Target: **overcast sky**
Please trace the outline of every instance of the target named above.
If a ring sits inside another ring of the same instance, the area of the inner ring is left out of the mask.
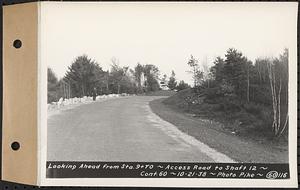
[[[52,68],[59,78],[63,77],[67,68],[77,56],[84,54],[97,61],[104,70],[109,70],[112,56],[118,58],[121,66],[129,66],[133,68],[139,62],[143,64],[154,64],[160,69],[161,73],[170,76],[171,70],[175,71],[177,80],[184,80],[191,83],[191,75],[186,72],[189,68],[187,64],[190,54],[199,59],[200,63],[206,59],[210,65],[216,56],[224,56],[227,49],[233,47],[239,50],[253,62],[258,56],[278,56],[285,47],[290,48],[295,44],[297,7],[297,3],[163,3],[65,3],[43,2],[41,14],[41,40],[42,52],[41,56],[42,62]]]

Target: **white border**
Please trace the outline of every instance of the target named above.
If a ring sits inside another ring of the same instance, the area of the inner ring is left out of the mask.
[[[47,65],[43,64],[43,54],[44,52],[42,51],[43,47],[42,39],[45,31],[43,31],[43,24],[45,24],[45,22],[43,22],[43,14],[44,3],[40,2],[38,2],[39,6],[39,33],[40,31],[39,38],[39,54],[38,52],[40,64],[39,62],[38,66],[39,64],[39,71],[41,72],[39,80],[39,84],[40,86],[39,91],[40,109],[41,114],[39,115],[40,117],[39,121],[40,120],[38,128],[39,128],[39,148],[40,148],[39,155],[40,164],[38,168],[40,172],[39,173],[38,185],[41,185],[46,176],[46,169],[47,147]]]
[[[277,187],[298,187],[297,176],[297,32],[296,27],[293,36],[295,44],[289,48],[289,127],[289,152],[290,174],[291,179],[281,180],[253,179],[217,179],[195,178],[191,179],[183,178],[105,178],[90,178],[56,179],[46,179],[47,137],[47,66],[43,64],[43,44],[41,40],[47,31],[43,31],[43,13],[45,10],[45,5],[52,3],[66,4],[77,3],[99,4],[95,2],[39,2],[40,8],[39,25],[39,52],[39,71],[41,72],[39,75],[39,90],[38,95],[39,105],[39,120],[38,124],[39,138],[38,137],[40,150],[39,153],[39,180],[38,185],[45,186],[113,186],[117,187],[120,186],[157,187]],[[167,2],[170,3],[213,3],[211,2]],[[286,2],[254,2],[258,4],[273,3],[288,3]],[[297,7],[297,2],[287,2]],[[233,4],[246,2],[226,2]],[[213,2],[215,3],[225,3],[223,2]],[[117,2],[121,4],[126,2]],[[151,3],[152,2],[147,2],[144,4]],[[158,2],[161,4],[166,2]]]
[[[40,15],[41,17],[41,9],[40,2],[37,3],[38,11],[38,19],[37,28],[38,32],[37,48],[38,60],[37,67],[38,71],[37,84],[37,95],[38,93],[37,100],[37,105],[38,115],[37,120],[38,118],[37,125],[38,125],[37,130],[37,136],[38,134],[37,140],[38,138],[37,146],[38,150],[37,151],[38,155],[37,156],[38,163],[37,172],[37,181],[38,185],[40,183],[41,173],[41,167],[42,149],[41,143],[42,133],[41,129],[42,123],[42,119],[41,114],[42,116],[42,111],[41,111],[43,107],[42,107],[43,102],[41,99],[43,96],[41,92],[42,84],[42,77],[44,72],[42,72],[41,65],[42,67],[41,57],[40,52],[41,54],[41,29],[40,25],[41,21]]]

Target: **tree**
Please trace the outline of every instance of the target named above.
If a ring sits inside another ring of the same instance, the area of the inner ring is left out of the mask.
[[[47,102],[49,103],[57,101],[60,97],[59,98],[58,85],[58,80],[55,74],[51,68],[48,68],[47,71]]]
[[[242,55],[242,53],[233,48],[230,48],[225,55],[226,58],[223,71],[224,77],[228,84],[232,85],[234,87],[234,91],[236,95],[242,99],[247,96],[248,93],[249,95],[249,79],[250,81],[249,72],[250,68],[252,64],[251,62],[247,60],[247,58]],[[248,88],[244,88],[246,87],[248,82]]]
[[[268,75],[268,60],[264,58],[257,58],[255,61],[254,69],[255,73],[258,76],[254,77],[256,78],[254,82],[257,82],[255,83],[262,85],[260,84],[264,84],[268,83],[269,78]]]
[[[112,83],[113,87],[113,91],[118,94],[120,94],[122,91],[121,87],[123,86],[129,81],[127,81],[125,80],[129,67],[123,67],[119,66],[119,62],[116,58],[112,58],[111,72],[110,73]],[[123,91],[124,91],[124,87],[123,87]]]
[[[98,63],[93,60],[92,60],[85,55],[83,55],[76,58],[68,69],[63,80],[66,84],[67,82],[71,87],[72,96],[81,97],[90,95],[95,87],[100,84],[103,79],[104,75],[104,71],[102,69],[98,64]]]
[[[280,137],[286,129],[288,125],[288,49],[285,49],[283,54],[282,55],[281,54],[279,59],[269,60],[268,63],[269,85],[270,84],[272,100],[273,115],[273,119],[272,128],[273,132],[276,137]]]
[[[175,73],[172,69],[171,77],[169,79],[168,84],[168,88],[172,90],[174,90],[175,89],[177,84],[175,76]]]
[[[110,84],[112,92],[118,94],[123,93],[127,93],[132,94],[138,92],[137,88],[141,88],[141,80],[142,70],[137,69],[138,72],[134,72],[136,71],[131,69],[127,66],[121,66],[120,67],[119,62],[116,58],[112,58],[112,62],[110,76]],[[139,63],[137,68],[141,67],[140,66]]]
[[[103,71],[101,79],[97,84],[98,94],[110,94],[111,92],[109,86],[110,88],[110,75],[109,71]]]
[[[199,86],[203,77],[203,72],[199,69],[198,60],[193,57],[193,55],[191,55],[190,60],[189,58],[188,64],[191,68],[191,71],[187,71],[191,73],[192,73],[194,82],[194,87],[195,87]]]
[[[221,83],[224,78],[224,73],[223,75],[224,69],[224,64],[225,62],[223,58],[222,60],[222,58],[218,56],[218,58],[217,56],[213,63],[215,64],[210,68],[210,71],[212,75],[212,77],[216,82]]]
[[[159,90],[159,85],[158,80],[159,74],[159,70],[155,65],[147,64],[148,65],[144,65],[144,69],[145,81],[146,90],[149,91],[155,91]]]
[[[207,59],[207,55],[202,63],[203,73],[203,82],[202,82],[204,85],[204,87],[206,82],[207,84],[207,88],[210,88],[210,81],[212,78],[212,73],[211,75],[210,70]]]
[[[177,90],[180,91],[185,89],[190,88],[189,84],[185,83],[182,79],[176,87]]]
[[[134,70],[134,75],[137,85],[138,90],[137,88],[138,93],[144,92],[143,91],[142,87],[143,85],[143,81],[142,81],[144,73],[143,74],[144,68],[139,62],[135,67]]]
[[[167,81],[167,76],[168,75],[164,74],[162,80],[161,78],[162,82],[164,82],[166,85]]]

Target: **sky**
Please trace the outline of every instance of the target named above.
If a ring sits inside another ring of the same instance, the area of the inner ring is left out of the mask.
[[[177,80],[183,80],[192,84],[192,75],[186,71],[190,69],[187,63],[191,55],[198,59],[200,66],[206,61],[209,66],[217,56],[224,57],[227,49],[233,47],[239,50],[249,59],[253,61],[258,57],[276,57],[286,48],[294,47],[296,43],[297,3],[274,2],[270,3],[239,3],[235,2],[219,3],[141,3],[107,3],[91,2],[87,3],[61,2],[42,2],[40,18],[41,42],[41,62],[54,70],[58,78],[62,78],[68,67],[76,57],[84,54],[93,59],[106,71],[110,68],[112,56],[117,58],[121,66],[128,66],[133,69],[137,63],[146,64],[155,64],[160,70],[161,75],[166,74],[170,76],[173,69]]]

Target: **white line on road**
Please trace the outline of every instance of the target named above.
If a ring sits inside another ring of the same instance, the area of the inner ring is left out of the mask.
[[[162,119],[157,115],[153,113],[149,105],[149,104],[145,106],[145,108],[148,113],[147,117],[154,125],[171,137],[175,140],[180,140],[189,145],[191,145],[198,148],[198,149],[216,162],[220,162],[224,163],[226,162],[231,163],[235,163],[235,161],[226,155],[219,152],[189,135],[180,131],[177,127],[170,123]]]

